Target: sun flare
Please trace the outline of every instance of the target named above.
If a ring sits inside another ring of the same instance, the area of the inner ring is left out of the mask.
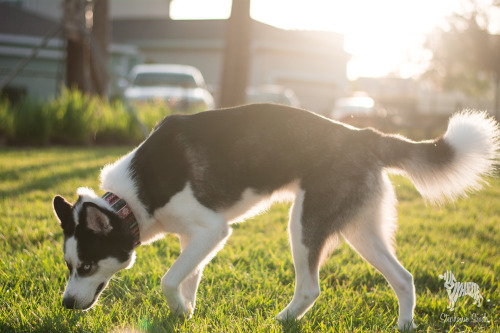
[[[378,1],[362,0],[251,0],[251,16],[256,20],[285,29],[298,29],[334,31],[345,34],[345,50],[352,55],[348,68],[348,77],[353,78],[361,76],[380,76],[392,73],[407,77],[417,74],[420,70],[419,65],[410,65],[410,61],[422,58],[421,45],[427,33],[447,15],[459,6],[460,0],[443,0],[439,1],[429,0],[414,1],[406,0],[382,0]],[[172,0],[171,15],[173,19],[214,18],[227,18],[230,13],[231,0],[212,0],[209,7],[204,0]]]

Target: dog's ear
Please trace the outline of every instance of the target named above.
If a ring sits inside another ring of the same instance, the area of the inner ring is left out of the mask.
[[[53,209],[55,214],[58,219],[63,230],[66,235],[70,235],[74,233],[75,223],[73,217],[72,210],[73,206],[61,196],[58,195],[53,198]]]
[[[112,229],[111,223],[109,217],[97,207],[93,205],[89,205],[86,209],[86,217],[87,227],[91,230],[98,234],[107,235]]]

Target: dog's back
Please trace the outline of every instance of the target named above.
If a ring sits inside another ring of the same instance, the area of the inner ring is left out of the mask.
[[[351,188],[369,173],[380,170],[382,165],[372,148],[372,142],[381,136],[372,130],[355,130],[306,111],[277,105],[256,104],[238,108],[205,112],[194,115],[169,117],[159,124],[145,144],[137,150],[132,166],[138,187],[159,183],[161,179],[154,181],[146,179],[151,177],[172,178],[171,183],[161,186],[166,192],[154,191],[158,198],[148,198],[148,202],[159,202],[150,209],[161,207],[169,200],[171,189],[182,186],[176,184],[181,178],[183,183],[189,182],[201,203],[214,210],[234,205],[244,190],[250,188],[261,194],[269,194],[295,180],[299,180],[302,187],[311,187],[326,183],[331,188],[338,188],[341,193],[346,186]]]
[[[358,188],[361,192],[371,174],[379,174],[383,168],[392,168],[406,172],[423,195],[432,201],[440,201],[444,198],[453,199],[464,194],[469,189],[475,189],[481,184],[481,177],[490,173],[498,144],[495,123],[481,114],[459,114],[451,120],[448,132],[440,139],[418,142],[414,142],[400,136],[386,135],[370,129],[356,129],[318,116],[307,111],[271,104],[256,104],[229,109],[205,112],[194,115],[169,117],[159,124],[148,140],[137,150],[132,165],[132,172],[143,196],[148,196],[148,190],[141,191],[141,187],[166,182],[146,200],[151,212],[165,204],[171,196],[189,182],[201,203],[212,209],[219,209],[233,205],[245,189],[251,188],[258,193],[267,194],[298,179],[302,187],[317,187],[322,183],[338,192],[345,192],[346,188]],[[351,193],[358,197],[362,193]]]

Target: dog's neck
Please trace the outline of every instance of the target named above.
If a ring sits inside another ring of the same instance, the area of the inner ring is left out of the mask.
[[[134,245],[134,249],[141,244],[140,239],[140,232],[138,223],[135,216],[133,212],[127,204],[126,201],[120,198],[116,195],[110,192],[106,192],[102,198],[108,202],[113,210],[119,215],[123,222],[127,224],[131,232],[133,239]]]

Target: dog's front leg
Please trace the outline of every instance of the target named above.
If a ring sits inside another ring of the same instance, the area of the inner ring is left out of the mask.
[[[200,268],[208,262],[224,244],[225,240],[229,237],[231,230],[225,221],[214,221],[209,226],[193,228],[190,236],[185,236],[188,241],[180,255],[168,271],[163,277],[161,283],[162,290],[172,313],[190,318],[194,310],[194,305],[195,295],[201,272]],[[190,287],[182,291],[181,284],[186,281],[186,287]],[[196,284],[196,288],[192,287]]]
[[[182,282],[180,287],[182,296],[185,298],[186,303],[189,308],[195,309],[196,305],[196,295],[197,291],[201,278],[204,267],[204,262],[196,268],[194,272],[190,275]],[[179,239],[181,247],[181,251],[184,251],[189,241],[189,238],[185,236],[179,235]]]

